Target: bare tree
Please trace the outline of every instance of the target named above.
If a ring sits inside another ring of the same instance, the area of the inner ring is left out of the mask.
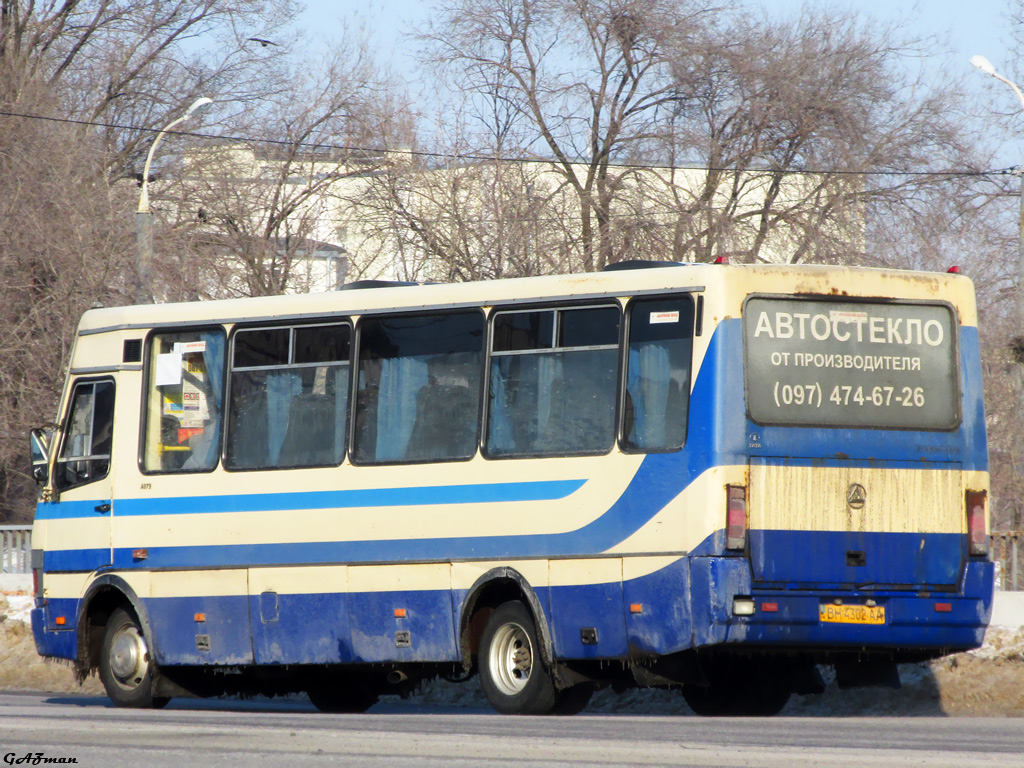
[[[164,297],[194,297],[270,295],[299,289],[308,277],[302,268],[320,243],[339,240],[338,199],[348,180],[366,177],[384,165],[387,153],[380,147],[408,140],[409,124],[407,108],[396,85],[376,65],[364,44],[345,34],[326,62],[296,62],[273,75],[280,81],[291,83],[290,89],[271,96],[247,114],[240,132],[260,133],[260,140],[229,143],[213,141],[191,149],[158,194],[164,226],[161,240]],[[183,252],[192,265],[180,263]]]
[[[560,178],[553,195],[572,194],[577,225],[566,229],[566,249],[580,253],[574,268],[595,269],[624,258],[710,259],[721,254],[745,260],[832,261],[866,258],[864,223],[868,206],[903,206],[920,188],[945,178],[921,174],[962,165],[964,144],[956,91],[947,84],[910,79],[904,60],[922,50],[889,29],[832,11],[807,10],[796,19],[776,21],[745,8],[729,11],[700,2],[668,3],[634,0],[461,0],[439,9],[436,24],[425,36],[433,62],[454,86],[459,121],[478,124],[476,153],[501,160],[525,158],[547,162]]]
[[[90,133],[101,140],[111,175],[132,175],[141,171],[141,163],[154,131],[167,123],[199,96],[224,96],[242,104],[266,97],[264,90],[251,88],[252,81],[264,86],[265,80],[253,77],[275,60],[287,56],[293,42],[285,27],[296,11],[294,0],[128,0],[116,4],[103,0],[48,0],[26,3],[21,0],[0,0],[0,106],[17,111],[40,103],[24,104],[23,95],[44,87],[53,96],[54,117],[103,124],[99,129],[81,125],[79,135]],[[273,47],[260,44],[268,38],[275,39]]]
[[[704,24],[710,4],[696,0],[459,0],[438,9],[436,25],[423,37],[431,46],[434,63],[484,104],[503,106],[506,117],[501,134],[506,145],[514,141],[521,154],[551,161],[566,190],[575,197],[582,268],[599,269],[614,260],[611,233],[615,199],[623,177],[613,170],[614,163],[633,154],[662,130],[662,119],[679,95],[671,76],[668,53]],[[495,114],[494,109],[481,108],[483,114]]]
[[[222,97],[239,105],[283,91],[283,82],[253,77],[289,54],[291,41],[285,30],[296,6],[289,0],[127,0],[115,4],[104,0],[0,0],[0,214],[5,222],[0,237],[4,323],[0,333],[0,414],[6,429],[0,437],[0,519],[30,519],[33,494],[24,429],[52,419],[78,317],[93,303],[124,304],[131,297],[123,282],[133,245],[132,210],[138,191],[121,179],[138,177],[155,129],[165,125],[199,94]],[[250,39],[257,37],[280,44],[265,46]]]
[[[0,146],[0,216],[5,223],[0,229],[0,280],[0,420],[0,520],[29,521],[36,490],[28,476],[30,463],[26,435],[29,428],[53,420],[78,317],[94,304],[122,304],[129,288],[122,279],[131,263],[131,219],[125,213],[124,190],[102,183],[104,168],[101,141],[83,142],[75,129],[65,125],[22,119],[7,119],[3,124]]]

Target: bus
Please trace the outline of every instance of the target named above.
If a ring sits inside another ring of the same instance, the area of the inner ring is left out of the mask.
[[[489,703],[502,714],[578,712],[599,687],[676,688],[698,715],[772,715],[794,695],[821,692],[830,665],[839,687],[899,686],[899,665],[980,646],[992,610],[993,566],[988,556],[987,451],[975,297],[965,275],[828,266],[624,263],[603,272],[450,284],[358,284],[330,293],[94,309],[81,318],[55,426],[31,432],[40,498],[33,529],[34,639],[40,655],[71,661],[81,679],[96,671],[115,705],[158,708],[174,697],[305,693],[320,711],[357,712],[438,677],[459,682],[476,676]]]

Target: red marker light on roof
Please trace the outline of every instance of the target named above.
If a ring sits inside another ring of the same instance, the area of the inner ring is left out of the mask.
[[[959,266],[955,265],[947,269],[947,273],[952,274],[959,274],[961,273],[961,269]]]
[[[727,265],[731,262],[728,256],[719,256],[714,260],[713,264],[720,264]]]

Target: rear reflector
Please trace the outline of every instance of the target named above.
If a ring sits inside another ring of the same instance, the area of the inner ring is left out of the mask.
[[[761,602],[761,610],[764,612],[778,612],[778,602]]]
[[[952,607],[951,603],[945,602],[938,602],[934,604],[934,610],[937,612],[948,613],[952,612]]]
[[[746,506],[746,489],[742,486],[728,485],[727,491],[726,549],[742,551],[746,546],[747,521]]]
[[[988,554],[989,544],[987,531],[985,510],[987,495],[987,491],[973,491],[969,490],[966,494],[966,505],[967,527],[969,546],[969,555],[974,556],[984,556]]]

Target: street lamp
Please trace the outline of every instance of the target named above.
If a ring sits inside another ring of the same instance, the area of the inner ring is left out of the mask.
[[[137,236],[136,281],[136,303],[144,303],[152,301],[151,284],[152,241],[152,214],[149,204],[149,180],[151,164],[157,148],[165,134],[207,108],[214,102],[211,98],[200,97],[191,104],[182,116],[172,121],[158,132],[148,152],[143,172],[140,197],[136,214]]]
[[[1021,328],[1024,329],[1024,166],[1016,165],[1008,171],[1021,179],[1021,187],[1019,221],[1017,287],[1018,306],[1017,319],[1021,324]],[[1024,94],[1016,84],[1004,76],[998,73],[988,59],[980,55],[975,55],[970,59],[970,63],[986,74],[995,78],[1009,86],[1014,92],[1021,104],[1024,111]],[[1018,363],[1024,363],[1024,344],[1016,337],[1012,343],[1014,357]]]

